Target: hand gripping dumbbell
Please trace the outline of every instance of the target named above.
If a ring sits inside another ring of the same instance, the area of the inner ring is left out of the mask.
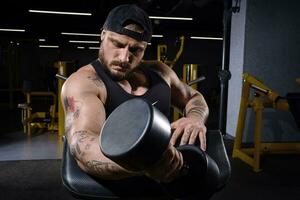
[[[104,155],[121,166],[128,170],[135,171],[142,171],[154,165],[161,157],[167,148],[169,144],[171,136],[171,128],[168,119],[157,109],[150,103],[140,98],[135,98],[125,102],[120,105],[109,115],[102,128],[101,133],[101,137],[99,142],[100,148]],[[219,169],[214,160],[198,147],[193,145],[177,146],[177,150],[181,152],[184,160],[184,165],[179,176],[169,183],[162,183],[167,192],[174,197],[178,198],[186,196],[198,194],[202,197],[209,196],[216,191],[219,181]]]

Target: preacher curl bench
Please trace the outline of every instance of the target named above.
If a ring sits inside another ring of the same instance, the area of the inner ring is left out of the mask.
[[[66,137],[64,139],[64,144],[61,173],[63,184],[73,196],[79,199],[152,199],[168,199],[172,198],[169,196],[161,185],[150,179],[145,177],[133,177],[116,181],[101,180],[89,175],[80,169],[77,164],[70,151]],[[222,135],[220,131],[216,130],[207,131],[207,147],[206,154],[215,161],[219,171],[219,180],[215,192],[220,191],[226,184],[231,174],[231,170]],[[209,197],[205,197],[207,200],[211,195]]]

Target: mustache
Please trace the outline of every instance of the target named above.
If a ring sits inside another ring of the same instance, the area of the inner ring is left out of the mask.
[[[125,69],[130,68],[130,64],[126,62],[114,61],[113,62],[112,60],[111,65],[117,65],[122,67],[123,68],[127,68]]]

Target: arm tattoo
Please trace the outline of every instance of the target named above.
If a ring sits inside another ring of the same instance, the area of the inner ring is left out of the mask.
[[[103,162],[95,160],[91,160],[87,162],[86,165],[91,169],[98,173],[101,173],[106,172],[106,171],[109,167],[109,163],[105,162]]]
[[[78,143],[79,142],[80,143],[85,142],[85,140],[90,136],[87,135],[87,131],[82,131],[79,133]],[[78,134],[78,133],[75,132],[75,134]]]
[[[90,149],[91,145],[89,142],[91,142],[95,140],[95,137],[90,137],[92,138],[88,139],[90,136],[88,135],[86,130],[78,130],[80,131],[76,131],[73,133],[73,137],[75,137],[75,142],[70,145],[70,149],[72,154],[73,155],[77,158],[79,159],[84,157],[86,151]],[[84,151],[83,152],[80,146],[82,144],[85,143]]]
[[[88,76],[87,78],[93,82],[97,87],[103,87],[104,85],[103,81],[98,77],[100,76],[95,75],[97,76]]]
[[[189,106],[186,106],[186,116],[190,115],[188,114],[193,114],[199,116],[201,119],[206,120],[208,113],[208,109],[206,104],[202,96],[201,99],[191,99],[191,101]]]
[[[77,107],[75,112],[74,113],[73,117],[76,119],[79,117],[80,111],[79,107]]]
[[[202,103],[204,102],[198,99],[194,100],[192,102],[193,107],[194,106],[203,106],[204,104]]]
[[[115,164],[107,162],[104,162],[96,160],[91,160],[86,162],[87,167],[94,173],[97,174],[101,174],[103,176],[107,176],[111,178],[112,176],[117,177],[123,176],[122,175],[122,173]]]
[[[64,103],[66,110],[68,110],[72,112],[75,112],[75,107],[74,98],[72,97],[66,97],[68,96],[64,97]]]
[[[69,112],[73,113],[73,118],[76,119],[79,117],[81,106],[82,103],[79,101],[75,101],[73,96],[69,97],[65,96],[67,97],[64,97],[63,101],[66,111]]]
[[[86,152],[82,152],[80,148],[80,144],[76,142],[75,144],[71,144],[70,147],[71,154],[75,157],[80,160],[80,159],[84,157],[85,153]]]
[[[203,110],[198,109],[200,108],[193,107],[195,108],[191,108],[188,112],[187,115],[191,113],[194,113],[198,115],[203,119],[207,118],[205,116],[205,111]]]
[[[114,179],[119,179],[123,177],[127,177],[131,175],[130,174],[127,170],[122,170],[119,166],[114,163],[110,162],[104,162],[100,160],[95,160],[95,158],[90,158],[90,159],[86,156],[93,150],[95,150],[91,147],[96,144],[97,138],[96,136],[89,135],[87,130],[79,130],[73,132],[74,141],[72,142],[70,146],[70,150],[72,154],[76,159],[82,161],[80,162],[85,164],[87,170],[92,174],[103,177],[103,178]]]
[[[85,130],[78,130],[80,131],[76,131],[75,130],[74,135],[80,134],[84,134],[82,135],[87,134],[87,131]]]

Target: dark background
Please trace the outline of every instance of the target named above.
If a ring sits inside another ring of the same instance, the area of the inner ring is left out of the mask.
[[[2,76],[0,80],[0,101],[1,109],[10,115],[11,111],[15,110],[18,115],[12,114],[11,118],[16,118],[16,124],[11,124],[4,116],[2,130],[19,129],[19,122],[17,104],[24,101],[23,91],[25,82],[31,82],[32,89],[36,90],[51,91],[57,91],[57,81],[54,77],[58,70],[54,66],[55,61],[71,61],[75,64],[67,68],[68,74],[97,58],[99,50],[89,50],[88,46],[98,47],[100,44],[80,44],[70,43],[69,40],[94,40],[99,41],[99,37],[61,35],[61,32],[68,32],[100,34],[100,30],[108,13],[114,6],[124,3],[134,3],[145,9],[150,16],[192,17],[194,21],[156,20],[152,20],[153,28],[153,34],[163,34],[164,38],[153,38],[145,53],[145,59],[157,59],[157,44],[167,44],[167,60],[173,60],[179,48],[179,36],[185,36],[185,42],[183,52],[173,69],[177,72],[178,76],[181,77],[183,64],[198,64],[198,70],[199,76],[206,76],[205,80],[198,85],[199,90],[203,93],[212,110],[208,125],[213,128],[217,128],[217,122],[219,86],[217,73],[222,63],[222,40],[191,40],[190,36],[222,37],[223,31],[223,0],[190,0],[186,1],[180,0],[161,1],[153,0],[119,1],[120,0],[107,1],[92,0],[86,1],[77,0],[67,1],[20,1],[12,0],[1,6],[0,19],[0,28],[26,29],[25,32],[0,32],[0,72]],[[93,16],[79,16],[44,14],[30,13],[28,9],[58,11],[81,12],[90,12]],[[58,49],[39,48],[39,45],[59,45]],[[86,49],[77,49],[77,46],[84,46]],[[41,37],[46,42],[38,42]]]

